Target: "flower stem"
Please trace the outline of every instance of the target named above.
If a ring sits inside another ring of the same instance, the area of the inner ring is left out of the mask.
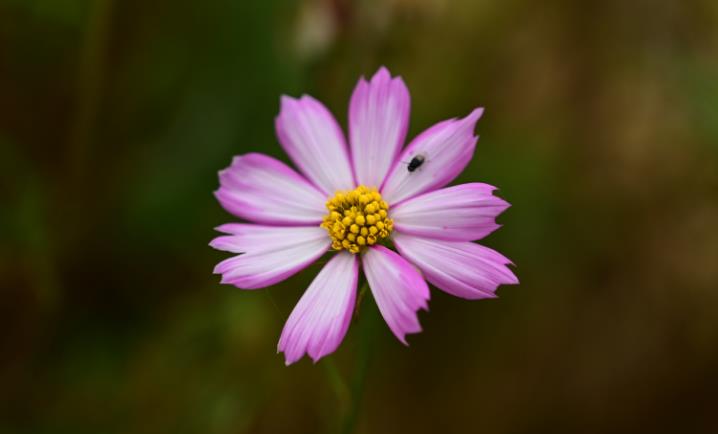
[[[339,413],[341,417],[340,432],[344,434],[351,434],[355,432],[359,418],[361,404],[365,388],[365,384],[373,351],[374,336],[379,320],[379,314],[372,302],[367,308],[360,322],[355,310],[354,322],[358,328],[358,348],[355,360],[354,372],[351,381],[346,381],[331,356],[326,358],[322,362],[328,382],[333,389],[339,403]],[[358,292],[357,309],[368,290],[368,285],[365,281]],[[331,432],[337,432],[334,428]]]
[[[348,411],[345,413],[341,431],[344,434],[351,434],[355,431],[359,416],[361,403],[365,388],[365,384],[373,351],[374,336],[378,322],[379,315],[376,309],[365,309],[365,315],[359,325],[359,344],[356,368],[354,376],[350,386],[351,399]],[[362,298],[368,288],[368,284],[365,283],[359,293]]]
[[[111,30],[113,7],[114,0],[99,0],[94,2],[89,17],[79,65],[76,103],[77,109],[73,123],[70,128],[70,134],[67,154],[70,158],[69,169],[73,182],[82,184],[88,160],[101,102],[101,93],[103,85],[108,40]]]
[[[361,305],[368,290],[368,283],[365,282],[362,286],[358,293],[353,317],[354,321],[358,321],[359,317],[360,309]]]
[[[350,390],[343,378],[332,357],[328,357],[324,360],[323,364],[326,370],[326,374],[329,382],[334,390],[337,398],[340,403],[342,413],[346,412],[351,403]]]

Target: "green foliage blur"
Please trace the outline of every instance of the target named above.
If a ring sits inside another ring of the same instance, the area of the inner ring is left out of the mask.
[[[316,433],[350,431],[361,433],[718,433],[718,64],[718,3],[714,0],[531,1],[527,0],[202,0],[0,0],[0,339],[0,433]],[[482,242],[513,259],[522,285],[500,288],[498,300],[467,302],[433,289],[429,312],[419,316],[425,331],[401,345],[380,320],[370,296],[337,353],[315,365],[306,359],[288,368],[275,348],[284,321],[319,267],[315,266],[269,290],[245,291],[221,285],[211,269],[227,255],[207,247],[216,226],[235,220],[213,198],[218,172],[237,154],[256,150],[286,160],[273,133],[280,94],[310,94],[325,102],[345,127],[349,96],[360,75],[371,76],[381,64],[404,78],[412,94],[411,137],[439,120],[466,114],[476,106],[486,106],[475,159],[456,182],[481,181],[495,185],[513,206],[500,218],[503,228]]]

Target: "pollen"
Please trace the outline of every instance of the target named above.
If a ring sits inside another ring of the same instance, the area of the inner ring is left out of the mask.
[[[347,250],[356,255],[368,246],[376,244],[389,236],[393,229],[393,222],[388,216],[388,204],[383,200],[381,195],[376,189],[361,185],[352,191],[339,191],[325,203],[329,213],[324,217],[321,227],[325,228],[332,240],[332,249],[337,250]]]

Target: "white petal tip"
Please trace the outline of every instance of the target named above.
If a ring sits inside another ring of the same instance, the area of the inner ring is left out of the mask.
[[[484,107],[480,107],[475,109],[471,112],[467,118],[472,119],[470,120],[476,121],[481,118],[484,112]]]

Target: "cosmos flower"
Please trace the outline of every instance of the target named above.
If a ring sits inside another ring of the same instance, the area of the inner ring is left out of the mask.
[[[499,228],[494,219],[510,205],[492,194],[496,188],[481,182],[445,187],[461,173],[471,159],[478,139],[473,130],[484,109],[477,108],[464,118],[443,121],[422,132],[403,149],[409,121],[410,97],[403,80],[382,67],[370,80],[360,79],[350,100],[348,145],[337,121],[322,103],[307,95],[297,99],[283,96],[275,125],[279,142],[300,172],[267,155],[252,153],[236,156],[229,167],[219,173],[220,187],[214,194],[227,211],[250,223],[229,223],[216,228],[224,234],[209,243],[213,248],[238,254],[218,264],[214,271],[222,276],[221,282],[245,289],[263,288],[287,279],[329,252],[333,254],[302,296],[285,324],[277,348],[284,353],[287,366],[307,354],[315,361],[335,351],[346,334],[355,306],[361,268],[380,312],[393,334],[406,345],[406,334],[421,332],[417,310],[426,309],[430,295],[427,281],[439,289],[465,299],[493,298],[500,284],[518,284],[518,280],[508,268],[509,260],[494,250],[474,243]]]

